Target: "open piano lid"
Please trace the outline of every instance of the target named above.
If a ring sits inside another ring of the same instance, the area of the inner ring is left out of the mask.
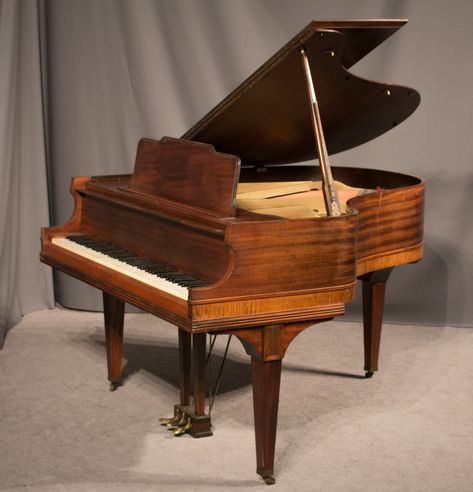
[[[184,134],[182,138],[211,144],[220,152],[238,155],[244,164],[279,164],[303,161],[317,157],[312,126],[304,72],[299,51],[302,46],[306,48],[319,105],[328,152],[332,154],[354,147],[372,139],[392,128],[409,116],[420,103],[420,95],[413,89],[365,80],[350,73],[346,70],[405,24],[407,20],[384,20],[313,21],[219,104]]]

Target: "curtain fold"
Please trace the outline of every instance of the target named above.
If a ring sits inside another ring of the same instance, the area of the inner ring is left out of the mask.
[[[20,320],[22,315],[35,310],[52,307],[54,302],[51,270],[39,263],[38,254],[40,248],[39,228],[49,224],[45,141],[40,52],[40,12],[37,0],[5,0],[0,3],[0,200],[0,344],[2,347],[7,330]]]

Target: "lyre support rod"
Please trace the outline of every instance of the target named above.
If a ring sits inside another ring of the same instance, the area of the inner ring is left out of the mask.
[[[328,216],[341,216],[341,211],[336,188],[333,179],[329,162],[328,156],[318,104],[315,91],[308,58],[307,57],[306,50],[303,46],[300,50],[307,86],[307,91],[310,102],[311,117],[319,161],[321,170],[322,188],[326,211]]]

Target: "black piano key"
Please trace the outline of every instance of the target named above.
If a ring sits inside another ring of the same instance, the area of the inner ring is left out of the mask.
[[[180,286],[185,287],[185,285],[183,283],[176,279],[165,279],[169,282]]]
[[[191,281],[191,283],[192,285],[197,287],[198,286],[204,286],[208,285],[207,283],[201,280],[196,280],[198,279]]]
[[[168,267],[158,265],[156,266],[151,266],[145,269],[148,272],[159,276],[163,274],[167,273],[170,271]]]
[[[148,270],[151,273],[153,273],[171,282],[176,283],[183,286],[186,286],[185,283],[189,278],[184,274],[171,269],[168,267],[164,266],[160,268],[160,267],[154,269],[152,268]]]
[[[137,261],[136,263],[139,268],[143,270],[145,270],[153,265],[154,262],[152,260],[148,259],[141,259],[143,260],[139,262]]]
[[[78,244],[85,244],[87,241],[87,237],[85,236],[69,236],[68,239]]]
[[[136,258],[136,255],[135,255],[128,253],[118,252],[113,254],[116,259],[126,263],[127,262]]]
[[[150,260],[141,258],[140,257],[136,257],[134,258],[129,259],[125,262],[127,263],[138,268],[144,269],[145,271],[146,267],[150,265]]]
[[[189,288],[194,287],[199,287],[207,285],[205,282],[197,280],[192,280],[194,281],[182,279],[178,282],[181,286]]]
[[[89,236],[83,236],[81,237],[79,236],[72,239],[83,244],[89,244],[98,243],[98,241],[96,239]]]
[[[157,267],[149,267],[145,269],[148,273],[154,274],[171,282],[186,287],[186,276],[178,272],[170,270],[167,266],[159,266]]]
[[[204,282],[200,281],[185,281],[184,283],[183,281],[183,286],[186,287],[190,288],[191,287],[198,287],[206,285]]]
[[[67,238],[76,243],[84,246],[99,252],[112,251],[116,248],[111,245],[102,242],[88,236],[71,236]]]
[[[186,284],[186,286],[188,286],[194,284],[195,282],[199,282],[199,281],[193,278],[183,275],[184,276],[180,277],[180,281]]]
[[[92,247],[98,251],[105,253],[103,254],[108,254],[116,256],[120,255],[122,252],[116,248],[109,246],[105,246],[100,243],[96,243],[98,244],[91,244],[91,248]]]
[[[185,276],[177,272],[176,273],[176,274],[172,276],[170,281],[178,283],[185,281]]]
[[[106,248],[94,247],[93,249],[113,258],[118,259],[119,259],[123,256],[120,251],[117,251],[112,249]]]
[[[141,259],[137,256],[133,256],[133,257],[128,258],[126,262],[131,265],[135,266],[135,264],[139,264],[140,260]]]
[[[170,270],[166,272],[163,272],[161,276],[164,278],[177,278],[179,275],[179,273],[175,271],[171,270]]]

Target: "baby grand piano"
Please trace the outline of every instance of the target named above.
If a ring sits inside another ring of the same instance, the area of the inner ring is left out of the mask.
[[[251,358],[257,462],[257,473],[272,484],[281,363],[288,345],[303,329],[344,313],[344,305],[353,299],[356,278],[362,280],[366,376],[377,370],[385,285],[393,266],[416,262],[422,257],[423,207],[424,185],[418,178],[390,171],[328,166],[327,157],[375,138],[400,123],[414,111],[421,99],[414,89],[364,80],[347,70],[404,24],[405,20],[313,21],[180,139],[165,137],[160,140],[143,139],[139,142],[133,175],[73,178],[71,189],[76,209],[66,225],[42,229],[42,261],[103,291],[108,374],[112,390],[120,383],[125,301],[178,326],[179,343],[180,402],[168,424],[197,437],[211,436],[211,422],[205,404],[206,334],[231,334],[239,338]],[[327,166],[288,165],[317,158]],[[330,210],[330,192],[339,196],[339,210]]]

